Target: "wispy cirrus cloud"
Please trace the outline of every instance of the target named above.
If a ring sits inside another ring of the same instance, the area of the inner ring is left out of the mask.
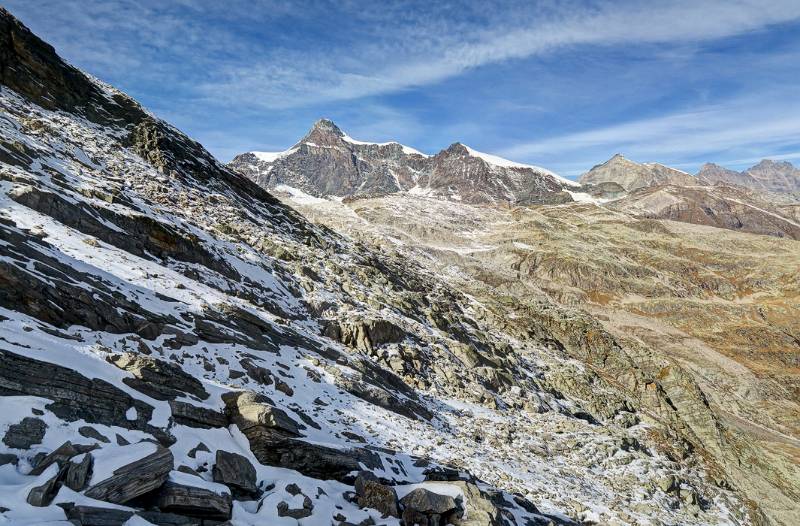
[[[770,25],[800,18],[800,3],[794,0],[734,1],[640,3],[636,2],[605,2],[589,6],[570,3],[529,9],[522,14],[513,9],[506,17],[495,15],[488,20],[444,22],[440,20],[431,22],[421,15],[406,23],[393,26],[374,40],[369,39],[355,47],[333,48],[322,54],[299,51],[280,51],[248,64],[231,64],[223,67],[218,76],[200,85],[199,91],[211,97],[235,102],[243,100],[265,107],[293,107],[329,101],[353,99],[393,92],[436,83],[481,66],[544,54],[564,48],[585,45],[601,46],[704,41],[755,31]]]
[[[2,0],[5,5],[74,64],[132,94],[157,113],[171,119],[225,160],[246,149],[277,149],[292,144],[318,116],[331,117],[360,140],[397,140],[431,153],[458,139],[478,148],[569,173],[579,173],[617,150],[639,158],[689,165],[701,156],[714,160],[788,154],[792,150],[790,129],[797,120],[796,95],[799,55],[800,2],[796,0],[665,0],[659,3],[642,0],[512,0],[492,2],[403,0],[389,3],[352,0],[231,0],[220,4],[198,0]]]
[[[617,153],[622,153],[639,161],[657,161],[680,166],[694,167],[698,163],[686,161],[694,157],[702,158],[735,167],[740,167],[764,156],[763,152],[771,152],[770,157],[791,159],[800,158],[796,152],[800,145],[800,102],[788,92],[773,89],[755,96],[746,96],[650,118],[639,119],[512,145],[504,149],[500,154],[517,159],[551,160],[565,173],[573,175]]]

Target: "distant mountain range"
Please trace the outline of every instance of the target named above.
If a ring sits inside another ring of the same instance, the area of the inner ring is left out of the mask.
[[[432,156],[396,142],[373,143],[354,140],[330,120],[321,119],[291,148],[282,152],[249,152],[236,156],[228,166],[269,190],[300,192],[315,197],[354,199],[402,193],[414,196],[442,198],[463,203],[526,205],[589,202],[647,218],[673,220],[759,234],[800,239],[799,198],[793,194],[800,191],[800,171],[789,163],[766,160],[740,173],[707,163],[696,176],[659,163],[639,163],[617,154],[583,174],[577,182],[567,180],[544,168],[518,163],[480,152],[458,142]]]
[[[285,184],[314,196],[363,197],[401,192],[434,197],[442,197],[468,203],[511,203],[520,204],[569,202],[573,200],[569,193],[579,188],[579,184],[563,178],[548,170],[535,166],[517,163],[476,151],[460,143],[455,143],[435,155],[429,156],[396,142],[372,143],[358,141],[345,134],[330,120],[323,119],[316,122],[309,132],[291,148],[283,152],[249,152],[236,156],[228,165],[266,188],[275,188]]]
[[[800,192],[800,170],[787,161],[776,161],[765,159],[757,164],[741,172],[737,172],[712,163],[705,164],[696,175],[701,182],[708,184],[734,184],[757,190],[773,192]]]

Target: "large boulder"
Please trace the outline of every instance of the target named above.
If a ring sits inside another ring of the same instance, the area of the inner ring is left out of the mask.
[[[33,445],[41,443],[44,437],[47,428],[47,424],[41,419],[32,417],[24,417],[21,422],[9,426],[2,440],[5,445],[11,448],[22,449],[28,449]]]
[[[405,495],[400,501],[403,509],[402,516],[403,521],[406,525],[435,526],[450,524],[457,524],[457,520],[463,515],[463,511],[454,498],[448,495],[441,495],[423,488],[417,488]]]
[[[355,482],[356,498],[358,506],[376,509],[385,517],[400,517],[397,494],[394,488],[383,484],[370,472],[360,472]]]
[[[162,486],[173,468],[174,459],[170,449],[155,445],[155,451],[139,459],[129,463],[113,471],[111,476],[91,486],[84,494],[88,497],[118,504],[123,504],[141,495],[145,494]],[[136,445],[123,447],[117,449],[120,455],[125,455],[127,448],[140,446]]]
[[[247,458],[241,455],[221,450],[217,450],[216,459],[213,469],[213,480],[218,483],[224,484],[230,488],[237,499],[257,497],[258,492],[258,488],[256,484],[256,471],[254,467]]]
[[[232,499],[229,493],[210,488],[202,479],[186,475],[176,480],[169,480],[161,489],[158,496],[157,505],[160,510],[173,513],[209,519],[215,519],[226,520],[230,518],[232,510]],[[197,479],[197,485],[191,485],[187,483],[191,479]]]
[[[376,348],[387,343],[394,343],[402,341],[406,335],[405,331],[388,321],[381,319],[362,319],[364,320],[328,321],[323,328],[323,335],[363,352],[370,353]]]
[[[251,451],[261,464],[283,467],[296,470],[305,475],[315,478],[353,482],[352,474],[362,469],[362,462],[368,469],[383,468],[379,454],[364,449],[356,448],[344,450],[309,443],[299,439],[300,434],[299,425],[282,410],[273,406],[267,397],[250,392],[233,392],[223,395],[227,414],[230,419],[248,439]]]
[[[65,510],[67,519],[74,524],[82,526],[122,526],[135,514],[131,511],[123,510],[81,505],[75,506],[67,506]]]

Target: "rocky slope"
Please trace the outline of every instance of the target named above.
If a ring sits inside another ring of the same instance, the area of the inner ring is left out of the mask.
[[[244,174],[266,189],[295,188],[313,196],[362,197],[401,192],[417,195],[435,196],[471,203],[552,203],[573,201],[569,191],[578,191],[580,186],[542,168],[516,163],[476,151],[458,142],[435,155],[428,156],[398,143],[367,143],[355,140],[346,135],[331,121],[323,119],[314,124],[309,133],[289,150],[282,152],[250,152],[236,156],[229,164],[230,168]]]
[[[734,184],[755,190],[779,193],[800,193],[800,171],[789,162],[783,162],[764,159],[757,164],[741,172],[726,169],[715,164],[704,164],[696,176],[705,184]]]
[[[607,205],[611,209],[625,212],[642,218],[657,219],[665,219],[738,231],[800,240],[800,221],[793,217],[791,208],[778,205],[775,199],[760,192],[753,192],[741,187],[724,184],[710,186],[694,186],[663,185],[641,188]]]
[[[406,197],[386,197],[342,204],[334,201],[292,204],[320,223],[401,252],[411,261],[423,261],[436,267],[443,276],[469,294],[487,310],[485,317],[501,320],[506,331],[531,335],[543,325],[555,333],[567,352],[601,378],[623,389],[641,417],[644,413],[666,425],[675,435],[663,443],[668,449],[685,439],[685,446],[672,449],[674,456],[709,461],[717,483],[734,487],[764,513],[763,524],[793,525],[800,520],[796,504],[800,489],[800,429],[794,424],[800,420],[800,327],[797,322],[800,309],[797,269],[800,265],[800,242],[671,221],[645,219],[591,204],[500,209]],[[558,385],[581,385],[592,415],[602,414],[612,404],[602,392],[594,393],[586,380],[561,378]]]
[[[484,302],[429,261],[412,259],[388,245],[366,244],[312,223],[245,178],[222,166],[197,143],[152,115],[127,96],[73,68],[4,10],[0,10],[0,401],[0,522],[11,524],[134,525],[293,525],[448,524],[507,526],[547,524],[745,524],[763,521],[758,502],[743,501],[740,488],[703,455],[693,454],[679,408],[695,403],[705,416],[705,399],[689,379],[637,366],[629,380],[643,387],[635,397],[620,376],[606,374],[609,367],[630,371],[630,351],[593,321],[547,303],[520,319],[517,308],[499,301]],[[676,377],[690,388],[684,393],[669,391]]]
[[[627,191],[631,191],[641,188],[662,185],[692,185],[697,184],[697,180],[685,172],[657,163],[638,163],[625,158],[621,154],[616,154],[606,162],[595,166],[581,176],[580,183],[587,185],[596,185],[602,183],[617,183]]]

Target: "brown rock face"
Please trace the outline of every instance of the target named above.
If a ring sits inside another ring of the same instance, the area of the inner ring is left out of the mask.
[[[735,187],[725,185],[707,186],[679,186],[670,185],[639,189],[623,198],[608,204],[609,208],[645,218],[658,219],[665,219],[751,233],[796,239],[800,239],[800,222],[785,216],[783,210],[757,195]]]
[[[685,185],[699,184],[697,180],[687,173],[656,163],[638,163],[627,159],[617,153],[614,157],[602,164],[596,166],[581,176],[580,180],[581,184],[590,184],[595,185],[613,182],[622,186],[626,191],[632,191],[641,188],[666,184]]]

